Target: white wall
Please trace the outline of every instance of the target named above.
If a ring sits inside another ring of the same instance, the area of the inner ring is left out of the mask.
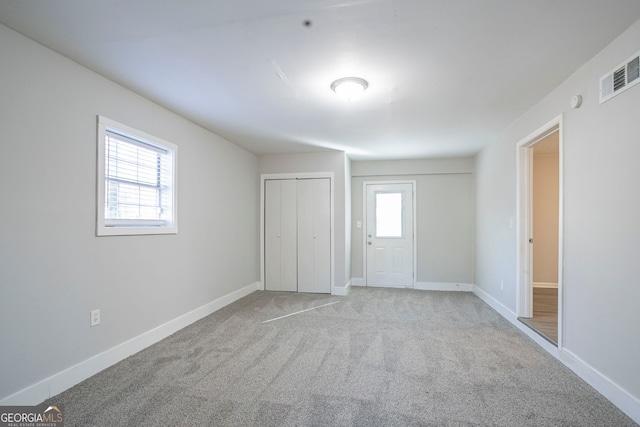
[[[210,302],[259,280],[258,253],[258,178],[256,157],[215,135],[34,42],[0,24],[0,193],[2,197],[0,224],[0,400],[46,378]],[[178,174],[178,235],[95,237],[96,200],[96,115],[102,115],[179,145]],[[89,311],[100,308],[103,322],[98,327],[89,328]]]
[[[346,274],[350,267],[350,261],[346,251],[347,247],[346,238],[349,232],[346,224],[349,220],[345,200],[350,188],[346,183],[345,174],[350,163],[345,153],[337,151],[327,151],[314,153],[280,154],[259,155],[258,166],[260,174],[270,174],[328,172],[334,172],[334,228],[333,232],[334,244],[334,279],[336,287],[343,287],[347,286]]]
[[[563,295],[564,299],[563,331],[564,349],[585,362],[596,376],[600,375],[629,395],[627,413],[634,412],[640,420],[640,334],[639,286],[640,266],[637,259],[640,236],[640,200],[638,196],[640,144],[640,85],[601,105],[598,101],[598,82],[600,77],[640,49],[640,22],[637,22],[566,81],[503,132],[502,136],[478,155],[476,161],[476,255],[476,284],[484,291],[515,313],[516,230],[509,228],[509,219],[514,217],[516,206],[516,143],[560,114],[564,114],[564,220],[565,230]],[[582,94],[584,101],[581,109],[569,109],[569,99],[576,94]],[[500,280],[505,280],[504,292],[500,288]]]
[[[364,277],[363,266],[364,226],[363,199],[363,182],[368,181],[399,180],[416,180],[417,250],[417,282],[426,283],[473,284],[474,203],[473,158],[460,158],[458,159],[443,159],[392,161],[364,161],[352,163],[352,231],[351,242],[352,276],[359,279]],[[363,224],[363,228],[357,228],[358,220]]]

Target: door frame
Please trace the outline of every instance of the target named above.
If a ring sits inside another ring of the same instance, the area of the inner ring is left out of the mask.
[[[309,179],[328,178],[330,182],[330,277],[330,286],[331,294],[334,295],[335,277],[334,273],[335,251],[334,247],[335,237],[334,214],[334,199],[335,195],[334,186],[334,172],[313,172],[311,173],[292,173],[260,174],[260,269],[260,281],[262,290],[266,290],[265,275],[265,198],[266,180],[273,180]]]
[[[558,242],[558,349],[562,348],[563,338],[563,308],[564,244],[564,160],[563,137],[563,115],[561,114],[518,142],[517,147],[517,236],[516,240],[517,250],[517,260],[516,313],[518,317],[533,317],[533,251],[529,240],[532,236],[533,215],[533,146],[551,134],[558,132],[559,146],[559,169]]]
[[[406,184],[412,184],[413,216],[413,271],[412,288],[415,289],[417,281],[417,217],[416,213],[417,211],[416,194],[417,180],[386,180],[384,181],[376,180],[374,181],[363,181],[363,225],[362,229],[363,253],[363,276],[364,286],[368,286],[367,281],[367,241],[366,237],[367,211],[367,185],[383,185]]]

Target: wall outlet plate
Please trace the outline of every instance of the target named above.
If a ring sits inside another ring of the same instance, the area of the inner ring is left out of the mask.
[[[100,324],[100,310],[98,309],[94,310],[92,310],[90,314],[90,325],[91,327],[96,326]]]

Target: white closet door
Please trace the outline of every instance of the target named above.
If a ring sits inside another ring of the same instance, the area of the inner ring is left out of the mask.
[[[297,209],[298,223],[298,292],[330,293],[330,240],[331,236],[330,223],[330,179],[309,179],[299,180],[297,189],[298,199]]]
[[[265,289],[272,291],[297,291],[297,180],[266,180],[265,185]]]

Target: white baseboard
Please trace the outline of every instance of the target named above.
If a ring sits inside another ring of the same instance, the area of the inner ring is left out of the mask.
[[[401,285],[398,286],[394,285],[374,285],[369,284],[365,285],[362,285],[371,288],[381,288],[400,289],[412,289],[412,288],[407,286]]]
[[[636,422],[640,424],[640,400],[622,388],[610,379],[569,350],[562,348],[557,348],[521,322],[517,319],[517,315],[493,297],[474,284],[473,291],[476,295],[519,329],[549,353],[570,369],[577,375]]]
[[[472,292],[474,284],[462,283],[452,283],[430,282],[417,282],[415,288],[419,290],[451,291],[459,291]],[[352,278],[350,282],[352,286],[367,286],[365,283],[363,278]],[[405,286],[401,286],[397,288],[406,288]],[[394,287],[392,286],[383,286],[386,287]]]
[[[558,283],[544,282],[533,282],[532,284],[534,288],[558,288]]]
[[[444,291],[457,291],[472,292],[474,284],[464,283],[454,283],[432,282],[417,282],[415,289],[421,290]]]
[[[351,281],[351,285],[354,286],[366,286],[366,285],[363,278],[352,278]]]
[[[516,314],[492,296],[476,285],[474,285],[472,291],[476,295],[505,318],[516,325],[517,327],[519,323],[522,323],[517,320]],[[525,326],[526,329],[530,329],[529,328]]]
[[[255,282],[208,303],[114,347],[40,381],[37,383],[4,398],[0,400],[0,406],[36,405],[51,397],[60,393],[128,357],[152,345],[191,324],[244,297],[261,288],[261,283]]]
[[[564,361],[562,362],[581,378],[616,406],[636,423],[640,424],[640,399],[632,395],[582,359],[569,350],[563,348],[561,351],[564,356],[571,364]]]
[[[334,286],[334,287],[331,293],[332,295],[341,296],[346,296],[349,294],[351,286],[352,286],[352,280],[350,280],[344,287],[340,287]]]

